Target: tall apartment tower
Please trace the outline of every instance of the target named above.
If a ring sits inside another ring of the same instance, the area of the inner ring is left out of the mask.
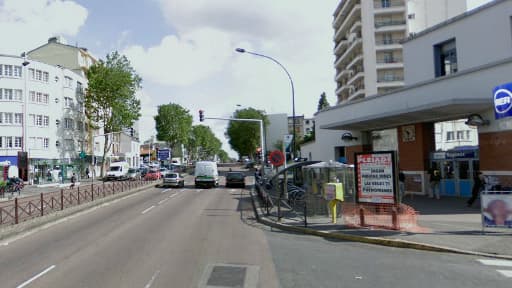
[[[337,104],[342,104],[369,96],[388,92],[404,86],[404,71],[401,41],[414,33],[425,29],[464,12],[468,9],[466,0],[341,0],[334,13],[333,27],[335,31],[334,41],[335,67],[336,71],[335,80],[337,84],[336,90]]]

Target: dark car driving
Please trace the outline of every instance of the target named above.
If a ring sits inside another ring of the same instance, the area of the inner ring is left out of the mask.
[[[245,175],[241,172],[228,172],[226,176],[226,182],[225,186],[228,187],[240,187],[245,188]]]

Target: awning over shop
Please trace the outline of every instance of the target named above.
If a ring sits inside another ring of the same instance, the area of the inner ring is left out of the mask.
[[[320,129],[367,131],[386,129],[408,124],[426,122],[437,122],[465,118],[474,113],[480,113],[493,108],[493,101],[492,88],[503,83],[511,82],[512,59],[507,59],[498,63],[494,63],[425,82],[412,85],[391,93],[368,97],[364,99],[346,104],[336,106],[320,113],[316,116],[322,119]]]

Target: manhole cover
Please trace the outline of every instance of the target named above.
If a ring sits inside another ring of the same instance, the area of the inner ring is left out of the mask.
[[[246,267],[226,266],[214,266],[210,275],[207,282],[207,286],[215,286],[239,288],[243,288],[245,280]]]
[[[199,285],[200,288],[256,288],[259,280],[259,266],[249,265],[238,265],[230,264],[216,263],[214,264],[209,264],[206,266]]]

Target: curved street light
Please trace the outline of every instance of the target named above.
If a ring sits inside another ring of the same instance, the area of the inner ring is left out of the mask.
[[[292,112],[293,128],[292,132],[293,138],[291,143],[292,147],[292,158],[293,160],[296,156],[296,147],[295,143],[296,139],[296,126],[295,107],[294,86],[294,84],[291,76],[287,69],[277,60],[269,56],[249,51],[246,50],[242,48],[236,48],[235,51],[239,53],[247,53],[256,56],[262,57],[270,60],[278,65],[283,69],[290,81],[292,96]]]

